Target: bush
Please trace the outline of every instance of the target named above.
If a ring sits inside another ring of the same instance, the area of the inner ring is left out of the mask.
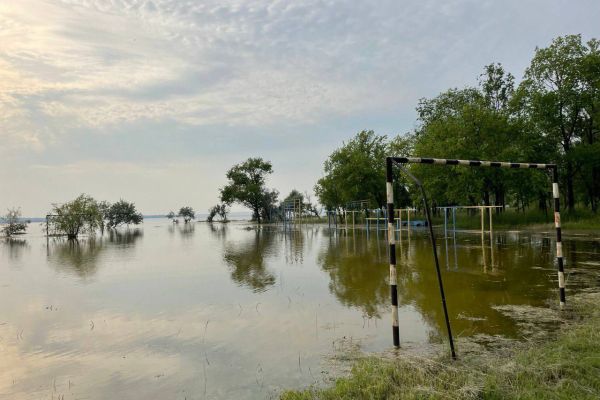
[[[27,228],[27,224],[20,221],[21,216],[21,212],[19,208],[13,208],[7,210],[7,215],[0,217],[0,222],[6,225],[0,231],[4,233],[7,236],[11,236],[17,234],[25,233]]]
[[[85,233],[93,234],[99,228],[103,226],[103,216],[98,202],[88,195],[82,194],[74,200],[61,205],[53,205],[53,210],[49,213],[51,218],[47,223],[55,231],[65,235],[70,239],[76,239],[78,235]]]

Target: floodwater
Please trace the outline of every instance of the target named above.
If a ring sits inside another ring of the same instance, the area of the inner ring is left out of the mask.
[[[241,223],[172,225],[166,221],[147,219],[142,227],[73,242],[51,238],[48,242],[37,225],[30,226],[31,233],[17,239],[0,241],[0,399],[247,399],[276,397],[281,390],[326,382],[333,376],[345,350],[358,348],[366,352],[384,352],[392,348],[392,337],[386,240],[383,232],[336,231],[317,225],[285,231],[280,227],[257,228]],[[459,336],[486,334],[520,338],[519,325],[492,307],[499,305],[523,305],[542,306],[558,302],[553,233],[495,232],[493,245],[476,233],[458,233],[447,238],[438,230],[438,247],[453,330]],[[446,335],[430,245],[425,232],[413,230],[410,235],[405,230],[397,243],[400,332],[402,345],[423,346]],[[563,244],[567,274],[567,295],[599,279],[600,243],[598,235],[568,236],[566,231]]]

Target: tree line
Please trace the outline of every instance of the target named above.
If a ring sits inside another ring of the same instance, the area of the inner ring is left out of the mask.
[[[331,210],[344,209],[351,201],[367,199],[375,207],[383,207],[385,202],[385,155],[525,162],[558,163],[563,201],[569,211],[574,211],[576,206],[588,207],[596,214],[600,197],[600,41],[594,38],[584,43],[580,34],[555,38],[547,48],[537,48],[519,84],[515,83],[514,76],[497,63],[485,66],[476,86],[450,89],[431,99],[421,99],[416,108],[418,115],[417,127],[411,132],[391,138],[368,131],[363,131],[334,151],[324,163],[324,176],[315,184],[315,192],[321,204]],[[510,205],[520,210],[533,206],[546,210],[550,206],[551,195],[547,176],[538,171],[409,165],[411,172],[421,179],[427,191],[441,205]],[[409,182],[399,177],[401,184],[394,188],[397,206],[417,204],[418,193]]]

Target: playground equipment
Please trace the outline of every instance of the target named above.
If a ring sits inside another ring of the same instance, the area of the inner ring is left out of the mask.
[[[394,213],[397,213],[398,217],[396,221],[396,230],[401,230],[404,225],[402,221],[402,214],[405,212],[407,216],[406,223],[407,230],[410,230],[410,226],[424,226],[426,221],[418,220],[414,220],[411,224],[410,212],[416,212],[416,208],[405,208],[403,209],[394,209]],[[369,231],[373,220],[375,222],[376,230],[379,231],[380,229],[379,225],[381,220],[383,229],[386,230],[385,225],[387,218],[387,210],[376,209],[374,212],[376,215],[376,217],[366,218],[367,225],[366,226]]]
[[[452,210],[452,230],[454,241],[456,241],[456,210],[463,209],[479,209],[481,218],[481,226],[480,230],[481,234],[482,247],[484,260],[485,260],[485,249],[483,246],[485,238],[485,217],[484,219],[485,210],[487,210],[489,217],[489,223],[490,247],[491,247],[490,251],[492,268],[495,264],[494,262],[493,239],[493,209],[502,208],[502,206],[484,205],[479,205],[475,206],[446,206],[438,207],[436,208],[444,211],[444,237],[446,238],[448,234],[448,210]],[[446,255],[447,253],[447,240],[446,242]]]
[[[281,206],[282,208],[282,216],[284,227],[291,226],[291,224],[302,223],[303,211],[304,206],[302,198],[298,197],[283,202]]]
[[[556,234],[556,258],[557,262],[560,306],[564,307],[566,302],[565,293],[564,268],[562,250],[560,216],[560,206],[558,180],[558,170],[556,164],[518,163],[472,160],[443,159],[404,157],[386,157],[386,186],[388,209],[388,233],[390,269],[390,280],[392,311],[392,321],[394,346],[399,347],[398,309],[396,267],[396,258],[393,203],[393,169],[394,163],[417,184],[421,190],[422,196],[430,231],[430,237],[446,325],[452,357],[456,358],[453,340],[447,309],[442,278],[440,270],[434,233],[431,223],[430,213],[425,192],[419,180],[411,174],[404,165],[408,163],[444,165],[458,165],[476,167],[509,168],[536,169],[552,171],[552,190],[554,201],[554,210]]]

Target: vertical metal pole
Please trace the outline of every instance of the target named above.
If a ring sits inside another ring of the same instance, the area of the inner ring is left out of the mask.
[[[448,244],[447,225],[447,215],[448,209],[445,207],[443,208],[444,212],[444,226],[445,252],[446,264],[446,268],[449,269],[449,263]]]
[[[425,191],[420,181],[415,177],[406,169],[401,166],[404,172],[411,177],[421,190],[424,207],[426,212],[427,224],[429,228],[430,237],[434,258],[440,293],[444,314],[446,326],[452,358],[456,359],[454,344],[447,308],[441,273],[437,253],[437,249],[430,211]],[[392,159],[388,157],[388,167],[389,181],[391,181],[391,163]],[[395,260],[395,247],[394,249],[394,262]],[[392,249],[392,245],[390,245],[390,250]],[[388,184],[391,188],[391,184]]]
[[[354,231],[355,228],[355,213],[356,212],[352,211],[352,227]]]
[[[483,238],[484,232],[484,210],[483,206],[480,206],[481,222],[481,234]]]
[[[438,262],[436,243],[431,220],[430,212],[424,190],[421,186],[423,196],[423,200],[426,211],[431,240],[436,268],[437,275],[440,292],[443,308],[445,319],[446,326],[448,335],[452,358],[456,360],[453,338],[450,325],[446,302],[441,273],[439,266],[439,260]]]
[[[554,216],[556,232],[556,253],[558,274],[560,303],[560,307],[562,308],[566,305],[565,285],[564,270],[562,246],[560,211],[560,203],[558,181],[558,174],[557,165],[552,169],[553,179],[552,189],[554,201]]]
[[[344,214],[345,228],[346,232],[348,229],[347,213],[347,212],[348,211],[344,210]]]
[[[492,213],[492,209],[491,207],[487,210],[489,210],[489,225],[490,239],[490,243],[491,263],[492,269],[494,269],[494,243],[493,236]]]
[[[452,208],[453,224],[453,234],[455,238],[456,226],[456,208],[454,207]]]
[[[399,219],[400,233],[402,229],[402,210],[400,210],[399,215]]]
[[[444,207],[443,209],[444,211],[444,236],[447,237],[447,211],[448,209]]]
[[[455,268],[458,268],[457,257],[457,252],[456,233],[456,221],[455,214],[456,208],[453,207],[452,209],[453,225],[453,234],[454,252]]]
[[[396,254],[394,228],[394,215],[393,186],[392,159],[387,157],[386,162],[386,185],[388,216],[388,233],[389,253],[390,275],[390,287],[392,310],[392,323],[393,343],[395,347],[400,347],[399,336],[398,305],[397,292],[396,259]]]
[[[442,279],[437,252],[436,240],[435,239],[430,212],[425,191],[421,183],[405,169],[405,171],[417,184],[421,189],[423,201],[426,213],[427,223],[429,228],[430,236],[436,269],[441,298],[444,314],[446,326],[452,358],[456,359],[453,337],[450,325]]]

